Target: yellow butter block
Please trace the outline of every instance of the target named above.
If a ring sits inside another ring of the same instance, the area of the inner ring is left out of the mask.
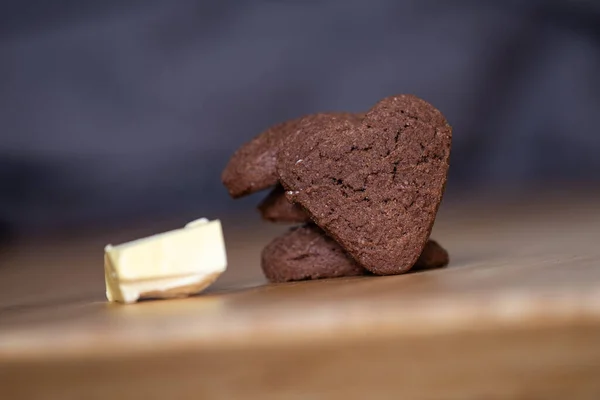
[[[199,219],[188,224],[183,228],[151,236],[115,246],[110,245],[106,246],[104,259],[106,290],[107,300],[123,303],[132,303],[141,298],[165,298],[186,296],[200,292],[211,284],[226,270],[227,262],[225,245],[220,220]]]

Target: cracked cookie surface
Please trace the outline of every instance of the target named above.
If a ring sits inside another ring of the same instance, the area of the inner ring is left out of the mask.
[[[337,242],[361,265],[375,274],[388,275],[406,272],[414,265],[425,246],[444,192],[449,164],[452,131],[443,115],[429,103],[412,95],[400,95],[383,99],[370,110],[359,125],[337,120],[328,120],[313,128],[309,135],[290,135],[284,140],[282,150],[278,153],[277,170],[289,200],[302,206],[309,214],[312,220]]]

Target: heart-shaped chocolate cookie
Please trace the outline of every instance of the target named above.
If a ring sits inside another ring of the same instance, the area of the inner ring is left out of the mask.
[[[283,143],[278,155],[277,172],[290,200],[301,205],[310,215],[312,220],[334,239],[361,265],[373,273],[387,275],[406,272],[415,264],[429,237],[445,187],[449,165],[452,131],[442,113],[425,101],[411,95],[401,95],[383,99],[370,110],[359,125],[340,120],[326,120],[319,129],[313,129],[310,135],[290,135]]]

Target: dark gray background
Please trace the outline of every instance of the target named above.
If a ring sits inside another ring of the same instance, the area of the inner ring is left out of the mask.
[[[449,197],[501,188],[516,194],[542,186],[555,188],[577,183],[598,187],[600,167],[600,3],[591,1],[468,1],[394,0],[114,1],[0,1],[0,220],[20,229],[50,229],[66,225],[109,223],[124,218],[150,218],[177,213],[213,216],[252,208],[261,195],[240,201],[230,201],[220,183],[220,172],[233,150],[271,124],[307,113],[331,110],[363,111],[383,96],[412,92],[438,106],[455,128]]]

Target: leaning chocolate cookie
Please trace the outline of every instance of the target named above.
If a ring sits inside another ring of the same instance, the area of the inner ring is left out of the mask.
[[[263,219],[277,223],[301,223],[310,222],[310,218],[299,205],[293,204],[289,201],[285,195],[285,191],[281,185],[277,185],[261,203],[259,204],[258,209]]]
[[[355,125],[331,119],[312,129],[310,137],[291,135],[284,141],[282,149],[278,154],[277,172],[290,200],[301,205],[309,214],[312,220],[337,242],[362,266],[375,274],[388,275],[406,272],[415,264],[429,237],[445,187],[449,165],[452,131],[442,113],[425,101],[411,95],[400,95],[383,99],[367,113],[361,124]]]
[[[370,272],[360,266],[334,241],[319,228],[312,224],[294,228],[275,239],[262,250],[261,264],[264,274],[270,282],[281,282],[354,276],[371,274]],[[429,240],[414,267],[415,270],[438,268],[446,266],[449,260],[448,253],[435,241]]]
[[[278,124],[261,133],[238,149],[233,155],[221,175],[222,181],[233,198],[241,197],[270,187],[278,183],[278,176],[276,170],[276,156],[281,146],[282,141],[289,135],[305,128],[309,128],[315,125],[319,125],[322,121],[334,119],[360,121],[362,115],[347,113],[319,113],[295,119]]]

